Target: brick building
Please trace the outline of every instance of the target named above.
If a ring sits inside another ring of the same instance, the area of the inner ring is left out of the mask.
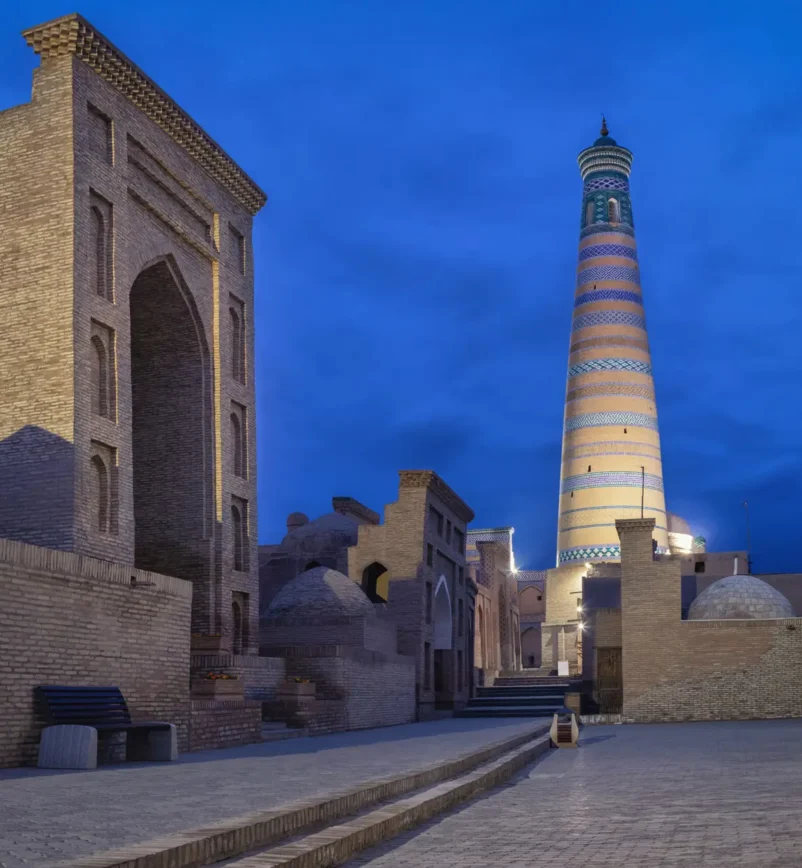
[[[481,682],[488,684],[500,673],[521,669],[521,629],[519,609],[517,574],[512,543],[514,529],[510,527],[471,530],[468,534],[467,558],[470,574],[477,588],[476,594],[474,666],[481,671]]]
[[[259,705],[241,702],[229,711],[190,702],[190,633],[212,637],[241,656],[255,658],[258,615],[256,536],[252,222],[267,196],[219,146],[127,57],[79,15],[70,15],[33,28],[22,34],[42,61],[34,73],[31,102],[0,112],[0,297],[5,338],[0,344],[0,523],[0,630],[6,674],[18,678],[17,690],[3,693],[1,719],[18,714],[16,693],[25,693],[24,712],[30,722],[32,687],[42,683],[117,683],[128,690],[134,714],[170,714],[191,747],[192,715],[208,746],[239,727],[259,734]],[[41,635],[41,624],[52,624],[52,645],[36,666],[15,667],[22,634]],[[0,765],[27,756],[17,737],[0,752]],[[109,641],[125,646],[125,654],[102,655]],[[53,619],[53,606],[73,629],[64,631]],[[127,670],[138,653],[141,678]],[[165,680],[146,680],[164,665]]]

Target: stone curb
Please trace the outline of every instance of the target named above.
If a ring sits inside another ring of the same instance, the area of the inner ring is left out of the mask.
[[[461,803],[508,780],[512,775],[550,749],[550,738],[545,734],[529,745],[521,747],[493,762],[489,768],[479,769],[453,781],[447,781],[432,788],[343,824],[318,832],[298,841],[230,863],[230,868],[329,868],[342,864],[358,852],[377,845],[442,813],[451,810]]]
[[[278,809],[257,812],[197,829],[172,834],[139,844],[134,844],[92,855],[49,864],[48,868],[196,868],[263,848],[316,826],[327,825],[374,805],[464,774],[503,755],[548,732],[548,724],[538,724],[529,731],[464,754],[451,761],[394,776],[361,783],[352,788],[296,802]]]

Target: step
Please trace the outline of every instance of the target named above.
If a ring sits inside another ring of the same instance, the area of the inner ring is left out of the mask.
[[[525,712],[533,714],[552,714],[565,707],[562,703],[551,704],[547,705],[495,705],[491,704],[479,706],[475,706],[469,703],[463,710],[481,713],[488,712]]]
[[[556,696],[531,697],[527,696],[505,696],[501,697],[485,696],[478,697],[468,700],[468,705],[478,707],[485,705],[496,705],[503,706],[516,705],[536,707],[547,705],[563,705],[565,702],[565,696]]]
[[[300,738],[308,735],[308,730],[301,728],[290,728],[285,723],[267,722],[263,722],[261,733],[263,742],[269,742]]]
[[[239,856],[250,851],[274,845],[289,837],[323,825],[328,825],[384,802],[465,774],[510,752],[548,735],[549,724],[534,722],[527,731],[464,754],[448,761],[392,776],[362,783],[348,789],[315,796],[276,808],[259,811],[203,827],[170,834],[154,840],[126,846],[87,857],[50,864],[49,868],[196,868]]]
[[[502,718],[524,717],[533,718],[552,718],[555,713],[559,713],[563,706],[548,707],[542,706],[540,707],[496,707],[476,709],[467,707],[455,713],[455,717],[466,718],[481,718],[485,717]]]
[[[400,833],[415,827],[502,783],[550,749],[550,736],[546,733],[530,743],[511,751],[467,774],[365,813],[346,822],[289,842],[281,846],[226,863],[227,868],[308,868],[312,866],[339,866],[357,853],[384,842]]]

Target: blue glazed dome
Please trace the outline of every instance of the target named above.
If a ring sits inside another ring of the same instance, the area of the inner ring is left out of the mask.
[[[617,142],[613,138],[608,135],[604,135],[596,139],[592,147],[606,146],[617,147]]]

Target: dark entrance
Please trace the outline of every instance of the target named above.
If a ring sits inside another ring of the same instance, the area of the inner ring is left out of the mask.
[[[598,648],[596,652],[597,656],[597,688],[600,713],[605,714],[621,714],[623,694],[622,667],[622,648]]]
[[[130,291],[132,435],[134,530],[134,555],[135,567],[193,581],[193,628],[207,633],[211,602],[211,544],[213,511],[210,378],[208,349],[195,305],[170,258],[161,259],[141,272]]]

